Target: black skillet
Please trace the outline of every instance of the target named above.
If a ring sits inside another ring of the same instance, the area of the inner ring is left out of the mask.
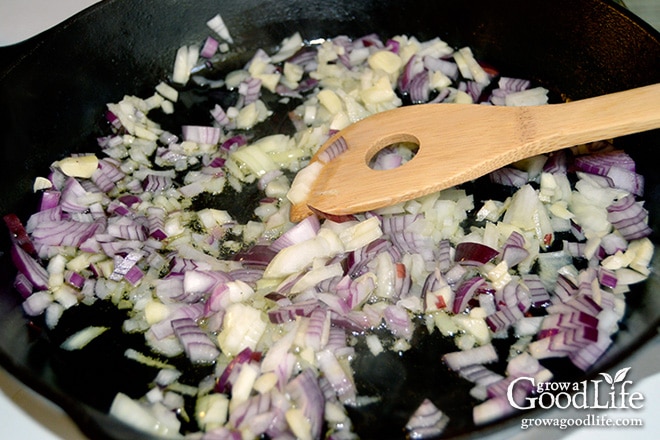
[[[468,2],[444,0],[239,0],[106,0],[27,42],[0,51],[0,169],[0,214],[17,213],[24,219],[36,206],[31,190],[34,177],[43,174],[52,161],[72,152],[90,151],[101,129],[99,124],[105,103],[118,101],[125,93],[148,97],[158,81],[168,78],[176,49],[183,44],[199,43],[210,32],[204,22],[220,12],[235,40],[226,66],[239,67],[256,48],[270,49],[297,30],[307,39],[345,34],[355,37],[374,32],[386,37],[402,33],[424,39],[439,36],[455,47],[471,46],[477,58],[499,68],[504,74],[532,79],[558,95],[577,99],[660,82],[660,34],[618,5],[606,0],[472,0]],[[11,374],[65,409],[88,437],[129,440],[145,437],[106,415],[113,392],[138,393],[142,373],[121,359],[122,344],[134,343],[120,337],[120,344],[108,343],[105,350],[74,359],[62,357],[49,341],[62,336],[45,332],[40,322],[27,320],[20,311],[20,298],[10,287],[14,272],[6,254],[9,242],[6,234],[0,234],[0,362]],[[446,434],[451,437],[472,437],[485,435],[510,424],[515,418],[478,429],[472,426],[461,386],[439,373],[438,360],[444,346],[438,341],[422,337],[416,349],[404,356],[389,355],[375,360],[367,357],[355,364],[361,388],[369,393],[381,393],[386,399],[378,408],[353,412],[356,427],[364,439],[399,438],[408,413],[424,396],[453,404],[455,425]],[[559,378],[578,381],[615,366],[655,335],[660,319],[658,261],[656,257],[650,280],[628,295],[629,311],[614,344],[589,374],[582,373],[559,363]],[[657,131],[619,139],[617,144],[630,150],[646,179],[646,198],[656,244],[660,227],[660,184],[653,157],[660,135]],[[104,320],[119,319],[108,312],[103,312]],[[73,316],[70,326],[83,325]]]

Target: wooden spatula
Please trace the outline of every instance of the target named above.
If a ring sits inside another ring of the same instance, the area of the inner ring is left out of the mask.
[[[408,106],[376,114],[351,125],[331,137],[317,152],[311,161],[324,163],[310,185],[305,200],[294,202],[290,216],[293,221],[299,221],[312,213],[312,209],[328,215],[344,215],[371,210],[411,199],[460,184],[522,159],[580,144],[660,128],[660,84],[567,103],[525,107],[512,107],[465,104],[427,104]],[[401,167],[385,170],[373,170],[369,165],[372,158],[383,148],[399,142],[411,142],[419,146],[415,156]]]

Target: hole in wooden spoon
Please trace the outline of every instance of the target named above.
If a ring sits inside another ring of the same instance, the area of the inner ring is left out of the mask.
[[[413,159],[418,152],[420,144],[417,138],[411,135],[405,134],[397,134],[379,140],[367,153],[367,163],[369,167],[374,170],[387,170],[397,168]]]

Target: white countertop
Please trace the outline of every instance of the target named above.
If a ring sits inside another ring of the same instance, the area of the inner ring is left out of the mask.
[[[645,396],[644,407],[631,416],[645,420],[645,428],[625,428],[621,429],[588,427],[563,430],[556,428],[532,428],[525,431],[516,426],[486,438],[485,440],[529,440],[587,440],[597,436],[599,440],[620,440],[622,436],[633,435],[638,440],[656,439],[660,430],[660,377],[658,362],[660,358],[660,337],[656,337],[651,343],[630,358],[624,366],[632,367],[627,379],[633,381],[631,392],[638,391]],[[55,440],[88,440],[60,408],[40,396],[0,368],[0,439]],[[0,46],[8,45],[19,42],[55,25],[99,0],[0,0]],[[627,6],[650,24],[660,29],[660,0],[624,0]],[[567,417],[584,416],[566,410],[558,411],[547,411],[547,417]],[[611,409],[613,419],[622,416]]]

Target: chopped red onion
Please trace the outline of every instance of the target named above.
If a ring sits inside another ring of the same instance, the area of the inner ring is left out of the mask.
[[[329,162],[343,152],[347,150],[348,146],[344,138],[340,136],[334,141],[318,155],[318,160],[323,163],[327,163]]]
[[[492,331],[496,333],[505,330],[524,317],[524,313],[520,310],[518,306],[514,306],[510,307],[505,307],[488,316],[485,318],[486,322]]]
[[[135,265],[129,269],[124,275],[124,279],[134,286],[138,285],[145,275],[141,268]]]
[[[171,322],[174,320],[182,318],[190,318],[196,321],[203,316],[203,305],[198,303],[194,304],[184,305],[177,304],[172,306],[169,313],[166,318],[152,325],[149,330],[157,339],[161,340],[174,334],[173,328]]]
[[[335,354],[326,349],[319,352],[316,355],[319,368],[321,372],[329,382],[332,388],[336,394],[339,401],[345,404],[355,404],[356,400],[356,389],[352,379],[346,372],[339,362]]]
[[[155,207],[149,207],[147,210],[147,228],[149,236],[154,238],[158,240],[163,240],[168,237],[165,231],[165,221],[166,213],[163,208]]]
[[[488,174],[491,182],[507,186],[517,187],[517,188],[521,187],[526,184],[529,180],[529,176],[527,172],[522,170],[517,169],[513,167],[504,167]]]
[[[54,301],[50,292],[44,290],[33,293],[26,298],[22,305],[23,309],[28,316],[38,316],[44,313],[46,310]]]
[[[194,363],[209,363],[214,362],[221,352],[206,333],[200,329],[194,320],[188,317],[171,320],[170,322],[174,333],[183,346],[187,356]]]
[[[530,292],[531,304],[534,307],[543,307],[548,305],[551,300],[550,295],[545,287],[542,282],[539,276],[535,274],[527,274],[522,276],[522,280],[525,286]]]
[[[217,123],[221,126],[230,126],[232,123],[225,111],[219,104],[216,104],[210,112],[211,115]]]
[[[473,242],[462,242],[456,245],[454,260],[462,265],[471,266],[477,266],[482,265],[493,259],[499,254],[498,250],[482,244]]]
[[[270,249],[275,252],[277,252],[285,248],[304,241],[315,238],[320,228],[320,224],[319,219],[315,216],[308,216],[283,234],[270,245]]]
[[[221,132],[219,128],[210,126],[204,126],[184,125],[182,128],[182,135],[184,140],[204,144],[216,145],[219,141]]]
[[[33,286],[36,290],[48,290],[48,280],[49,276],[45,268],[36,259],[31,256],[17,244],[13,243],[10,250],[12,262],[19,272],[21,272]]]
[[[459,369],[458,372],[461,377],[469,381],[478,385],[486,386],[499,381],[505,378],[500,374],[495,372],[487,367],[483,364],[471,364]]]
[[[76,179],[70,176],[65,182],[64,186],[61,193],[60,205],[63,211],[72,213],[77,212],[85,212],[89,207],[89,203],[86,199],[87,192],[80,182]]]
[[[24,273],[18,272],[14,279],[13,286],[19,293],[24,299],[30,296],[34,291],[34,287],[31,281],[26,277]]]
[[[420,103],[424,103],[428,102],[430,94],[429,81],[429,76],[428,71],[422,71],[414,75],[411,80],[408,87],[408,91],[411,102],[415,104]]]
[[[230,362],[225,368],[217,380],[215,388],[217,392],[224,392],[231,389],[230,377],[235,374],[235,370],[239,369],[241,364],[252,362],[258,362],[261,358],[261,353],[254,351],[247,347],[240,351]]]
[[[607,209],[607,219],[621,234],[628,241],[646,237],[651,234],[652,230],[647,223],[648,212],[643,208],[642,203],[636,201],[633,195],[628,195],[611,204]]]
[[[125,177],[125,173],[120,170],[117,166],[107,159],[101,159],[95,172],[92,174],[91,179],[101,191],[108,193],[115,188],[117,182]]]
[[[204,41],[204,43],[200,51],[200,56],[206,58],[210,58],[214,56],[217,51],[219,46],[219,41],[209,35]]]
[[[56,190],[46,190],[41,193],[41,198],[38,210],[43,211],[58,207],[60,202],[61,196],[61,192]]]
[[[457,286],[452,310],[454,314],[462,313],[467,308],[468,304],[479,288],[485,284],[485,279],[479,276],[476,276],[462,282]]]
[[[577,350],[571,351],[568,355],[569,358],[575,366],[585,371],[589,370],[604,353],[611,344],[612,342],[611,337],[603,332],[599,332],[597,341],[592,344],[588,344],[582,348]]]
[[[65,272],[65,282],[73,287],[77,289],[81,289],[85,281],[85,277],[80,274],[80,273],[69,270]]]
[[[272,425],[276,416],[270,394],[257,394],[238,404],[233,408],[230,414],[229,421],[230,425],[242,430],[246,430],[250,432],[268,432]],[[279,414],[280,417],[285,415]]]
[[[442,356],[442,359],[451,370],[458,371],[468,366],[478,364],[485,364],[495,362],[499,359],[497,352],[492,344],[488,344],[461,351],[447,353]]]
[[[414,327],[408,312],[404,309],[397,306],[392,305],[387,307],[384,312],[384,318],[389,328],[395,336],[401,337],[407,340],[411,338]]]
[[[243,102],[242,105],[247,105],[256,101],[260,98],[261,93],[261,87],[262,81],[257,78],[251,77],[246,80],[240,84],[238,89],[239,93],[243,98]]]
[[[103,229],[101,224],[96,222],[81,222],[70,220],[59,220],[61,221],[45,222],[39,223],[32,232],[32,238],[35,244],[39,245],[62,246],[79,246],[88,239],[96,234]]]
[[[577,156],[574,161],[574,165],[578,170],[601,176],[607,177],[609,186],[626,190],[635,195],[643,195],[643,178],[635,172],[635,164],[632,158],[626,153],[620,150],[614,150],[607,152]]]
[[[247,267],[265,268],[276,254],[276,251],[272,249],[271,245],[262,244],[258,244],[237,252],[234,256],[234,260],[240,262]]]
[[[615,272],[601,267],[598,270],[598,279],[601,285],[614,289],[617,285],[617,278]]]
[[[415,411],[406,424],[406,428],[409,433],[409,438],[414,439],[419,439],[434,438],[441,434],[449,422],[449,418],[432,403],[429,399],[425,399]]]
[[[316,299],[297,303],[290,303],[274,308],[268,311],[268,316],[271,322],[276,323],[282,323],[294,320],[300,316],[308,316],[320,305]]]
[[[148,174],[145,178],[142,183],[142,187],[145,192],[156,192],[164,190],[170,188],[172,185],[172,181],[170,177],[162,175],[152,174]]]
[[[311,438],[320,438],[322,430],[324,417],[325,401],[324,397],[318,383],[316,376],[313,371],[309,369],[305,369],[286,385],[286,391],[290,394],[293,401],[301,410],[310,424],[310,432]]]
[[[517,78],[503,76],[498,79],[498,87],[503,90],[517,92],[530,88],[531,84],[529,80]]]
[[[114,281],[118,281],[125,277],[138,262],[143,258],[144,254],[142,252],[134,251],[130,251],[124,258],[118,257],[113,271],[109,278]],[[137,274],[132,274],[134,278]]]

